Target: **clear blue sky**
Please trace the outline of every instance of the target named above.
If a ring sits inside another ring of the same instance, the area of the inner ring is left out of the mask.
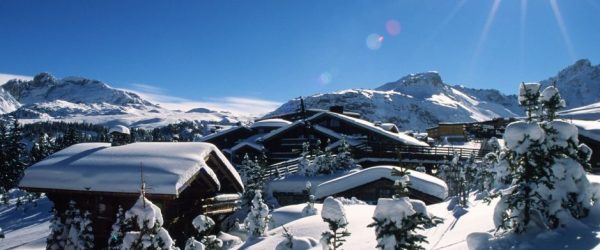
[[[439,71],[445,82],[479,88],[497,88],[506,93],[515,93],[519,82],[543,80],[580,58],[589,58],[594,65],[600,63],[600,2],[596,0],[487,0],[351,1],[346,0],[304,1],[279,0],[267,1],[58,1],[1,0],[0,6],[0,73],[30,75],[44,70],[60,77],[75,75],[102,80],[116,87],[152,92],[159,95],[175,96],[191,100],[218,100],[225,97],[241,97],[271,100],[281,102],[294,97],[350,88],[373,88],[411,73],[434,70]]]

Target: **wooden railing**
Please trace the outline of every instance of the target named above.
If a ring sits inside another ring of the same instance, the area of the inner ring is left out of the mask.
[[[464,160],[473,155],[476,160],[479,160],[483,158],[487,152],[486,150],[454,147],[438,147],[416,146],[397,146],[377,145],[375,148],[368,151],[356,150],[359,152],[354,152],[354,158],[358,161],[369,158],[379,158],[398,159],[398,152],[404,160],[429,160],[448,161],[452,160],[455,152],[459,155],[460,159]],[[264,178],[272,178],[280,175],[284,175],[296,173],[298,170],[298,163],[301,158],[295,158],[270,165],[265,169]]]

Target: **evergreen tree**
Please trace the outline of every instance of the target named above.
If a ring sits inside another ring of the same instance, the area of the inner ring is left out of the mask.
[[[43,134],[39,136],[37,140],[32,147],[31,152],[31,162],[34,163],[38,162],[44,159],[48,156],[53,153],[53,147],[52,142],[46,133],[43,133]]]
[[[0,122],[0,186],[6,190],[9,190],[17,185],[23,175],[26,164],[24,144],[21,142],[22,138],[21,126],[15,118],[10,127],[5,124],[5,122]]]
[[[120,247],[123,243],[123,239],[124,235],[127,230],[125,227],[124,223],[125,217],[122,206],[120,204],[118,207],[118,211],[116,215],[116,220],[114,224],[112,226],[112,231],[109,238],[108,243],[108,249],[111,250],[120,250]]]
[[[60,144],[61,149],[65,148],[78,143],[81,142],[82,139],[79,133],[76,129],[70,127],[67,131],[62,138],[61,145]]]
[[[411,191],[407,188],[410,186],[410,180],[409,176],[410,172],[405,168],[399,167],[401,168],[396,168],[392,169],[392,171],[391,175],[393,176],[400,177],[394,181],[394,198],[407,197],[409,196],[410,192]]]
[[[68,232],[65,245],[65,250],[74,250],[78,249],[79,243],[79,237],[82,229],[81,226],[82,218],[79,209],[76,208],[72,210],[71,217],[71,221]]]
[[[393,199],[381,198],[379,199],[373,216],[374,222],[368,225],[368,227],[375,227],[376,237],[378,243],[376,247],[379,249],[424,249],[421,244],[427,242],[426,237],[417,233],[417,230],[432,227],[442,222],[439,218],[433,217],[428,214],[425,204],[420,201],[411,201],[407,196]]]
[[[242,207],[247,208],[251,206],[251,202],[255,195],[256,189],[261,191],[264,189],[265,179],[265,170],[267,165],[266,156],[263,152],[262,158],[255,157],[254,162],[247,159],[241,164],[244,169],[244,173],[246,181],[245,184],[245,190],[242,197]]]
[[[498,229],[511,230],[517,233],[522,233],[532,229],[551,229],[559,227],[562,221],[569,220],[569,217],[580,218],[587,216],[592,203],[592,196],[590,192],[590,185],[585,173],[584,167],[588,164],[586,160],[590,152],[585,145],[580,145],[577,136],[577,129],[574,125],[561,121],[553,121],[556,111],[565,104],[554,87],[548,87],[543,93],[539,95],[539,84],[524,84],[521,89],[537,89],[538,93],[520,97],[522,101],[537,96],[544,110],[543,116],[547,119],[542,122],[542,114],[531,118],[526,122],[513,122],[507,127],[504,136],[507,148],[501,153],[500,161],[507,165],[512,183],[509,192],[505,192],[495,209],[494,220]],[[535,101],[521,102],[527,111],[533,109],[528,106]],[[537,85],[532,88],[528,85]]]
[[[215,223],[210,217],[203,215],[198,215],[192,222],[193,225],[197,232],[196,239],[200,239],[200,242],[204,245],[206,250],[218,250],[223,246],[223,242],[214,235],[209,234],[214,227]]]
[[[142,191],[139,198],[136,202],[125,214],[124,224],[128,231],[124,233],[122,249],[136,249],[152,250],[165,249],[172,250],[176,249],[174,243],[167,230],[162,227],[163,220],[161,212],[159,208],[144,196],[144,190],[142,186]]]
[[[89,250],[94,249],[94,237],[92,225],[91,214],[89,211],[85,211],[82,219],[80,225],[79,240],[77,246],[77,250]]]
[[[335,157],[335,168],[338,170],[345,170],[354,168],[357,165],[352,155],[350,147],[346,139],[346,137],[342,137],[341,141],[341,145],[339,147],[337,155]]]
[[[65,240],[63,236],[64,227],[60,220],[60,216],[59,216],[57,211],[54,207],[52,210],[53,215],[50,220],[50,233],[46,240],[46,250],[60,250],[64,248],[65,244]]]
[[[323,245],[323,249],[334,249],[332,250],[340,249],[346,240],[347,237],[350,236],[350,232],[345,228],[348,224],[343,204],[338,200],[337,200],[332,197],[328,197],[324,200],[321,215],[323,220],[328,223],[329,231],[323,232],[321,236],[322,236],[321,241]]]
[[[255,195],[252,201],[251,209],[244,221],[244,223],[249,231],[251,237],[258,237],[265,236],[268,229],[268,222],[270,219],[269,210],[268,206],[264,203],[262,199],[261,190],[255,190]]]

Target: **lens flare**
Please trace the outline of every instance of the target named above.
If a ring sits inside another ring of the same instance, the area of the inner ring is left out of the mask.
[[[550,4],[561,33],[562,38],[564,42],[570,57],[574,62],[575,58],[575,55],[573,47],[570,38],[568,34],[567,29],[560,11],[560,9],[556,0],[550,0]]]
[[[395,36],[401,33],[401,26],[399,22],[397,20],[391,19],[386,22],[386,30],[390,36]]]
[[[366,39],[366,44],[369,49],[374,50],[378,50],[381,46],[384,39],[384,37],[378,34],[374,33],[369,35],[368,35]]]
[[[331,83],[332,79],[332,74],[328,72],[322,72],[319,77],[319,81],[322,85],[326,85],[330,83]]]

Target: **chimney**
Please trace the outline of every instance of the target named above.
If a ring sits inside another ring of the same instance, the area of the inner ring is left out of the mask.
[[[342,114],[344,113],[344,107],[340,105],[335,105],[337,106],[330,106],[329,111],[332,112]]]
[[[126,127],[121,125],[116,125],[109,130],[110,142],[111,140],[111,146],[119,146],[128,144],[130,141],[131,137],[129,128]]]

